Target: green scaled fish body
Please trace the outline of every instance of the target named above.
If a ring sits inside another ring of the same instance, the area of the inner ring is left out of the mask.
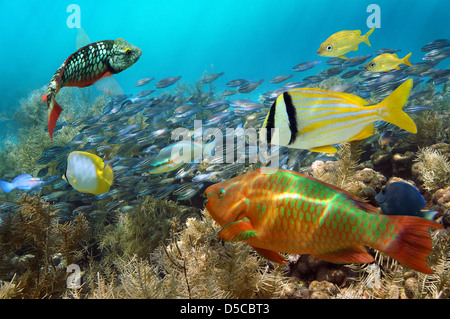
[[[105,40],[89,44],[81,48],[70,56],[58,69],[53,76],[48,86],[47,93],[43,96],[42,101],[47,101],[48,117],[48,126],[50,137],[52,138],[55,125],[60,114],[63,109],[55,100],[55,98],[61,88],[66,86],[85,87],[89,86],[101,79],[121,72],[135,63],[140,57],[142,53],[141,49],[130,44],[126,41],[122,39],[116,40]]]

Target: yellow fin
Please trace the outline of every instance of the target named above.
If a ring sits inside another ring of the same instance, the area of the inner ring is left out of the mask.
[[[374,27],[366,33],[363,37],[363,41],[362,42],[366,43],[370,48],[371,46],[371,45],[368,38],[372,33],[375,29],[375,27]]]
[[[410,58],[412,53],[410,53],[406,55],[402,60],[403,63],[409,66],[413,66],[412,65],[409,61],[409,57]]]
[[[381,109],[381,115],[384,121],[395,125],[411,133],[417,133],[417,129],[416,125],[409,115],[402,110],[402,108],[406,103],[409,97],[413,84],[413,80],[409,79],[402,84],[379,104],[374,107]]]
[[[103,177],[106,182],[111,186],[113,184],[114,178],[114,174],[112,169],[110,165],[105,165],[103,172]]]
[[[341,55],[340,57],[339,55],[339,58],[344,59],[348,59],[345,55]]]
[[[367,138],[373,135],[374,133],[374,124],[372,123],[364,128],[358,133],[354,136],[349,139],[349,141],[353,141],[360,140]]]
[[[316,147],[314,148],[308,150],[315,152],[328,153],[336,153],[337,151],[338,150],[334,147],[330,145],[326,146]]]
[[[399,65],[396,65],[395,67],[394,65],[394,69],[399,70],[400,70],[400,69]]]

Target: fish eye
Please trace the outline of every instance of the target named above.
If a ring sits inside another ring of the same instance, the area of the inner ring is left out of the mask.
[[[127,55],[131,55],[132,51],[130,48],[126,48],[125,53]]]
[[[375,67],[375,63],[374,62],[370,63],[369,67],[370,66],[371,67]]]
[[[332,46],[330,45],[326,47],[327,52],[328,51],[331,51],[332,50]]]
[[[225,194],[225,189],[221,189],[218,194],[218,198],[221,199],[222,199]]]

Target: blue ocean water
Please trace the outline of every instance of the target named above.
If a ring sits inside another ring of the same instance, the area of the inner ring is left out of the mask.
[[[15,1],[0,1],[1,25],[4,46],[0,53],[1,69],[0,90],[0,112],[14,108],[20,98],[37,88],[47,85],[54,72],[75,49],[76,30],[67,27],[67,20],[71,13],[66,11],[70,4],[78,4],[81,14],[81,26],[93,41],[122,38],[143,49],[143,54],[137,65],[115,77],[126,92],[135,93],[134,82],[143,77],[159,78],[182,75],[184,81],[196,81],[205,70],[223,71],[227,74],[215,83],[219,86],[234,78],[267,79],[262,88],[273,89],[268,81],[275,76],[283,74],[292,74],[291,68],[302,61],[325,59],[316,55],[317,48],[328,36],[337,31],[359,29],[364,33],[368,30],[366,21],[371,13],[366,11],[369,4],[379,4],[381,15],[381,27],[369,38],[373,49],[388,47],[401,49],[399,56],[412,52],[411,62],[419,62],[420,47],[433,40],[449,36],[448,12],[450,12],[450,1],[434,0],[316,0],[312,1],[292,0],[228,0],[114,1],[88,1],[84,0],[56,1],[44,0],[38,1],[19,0]],[[373,51],[363,43],[356,54],[366,54]],[[297,72],[292,80],[300,80],[309,74]],[[324,62],[319,67],[327,68]]]

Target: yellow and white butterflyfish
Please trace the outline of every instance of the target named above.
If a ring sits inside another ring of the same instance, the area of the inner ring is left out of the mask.
[[[113,183],[114,177],[112,169],[109,165],[105,165],[101,158],[93,154],[80,151],[74,151],[69,154],[66,171],[63,177],[73,188],[82,193],[91,193],[97,195],[105,193],[108,191]]]
[[[402,84],[379,104],[371,105],[365,100],[353,94],[336,92],[312,88],[302,88],[290,90],[280,95],[272,105],[261,130],[261,137],[266,140],[265,142],[289,147],[327,153],[334,153],[338,150],[331,145],[345,142],[364,139],[374,134],[374,122],[382,120],[395,125],[411,133],[417,133],[417,128],[414,122],[402,109],[407,101],[413,85],[413,80],[409,79]]]

